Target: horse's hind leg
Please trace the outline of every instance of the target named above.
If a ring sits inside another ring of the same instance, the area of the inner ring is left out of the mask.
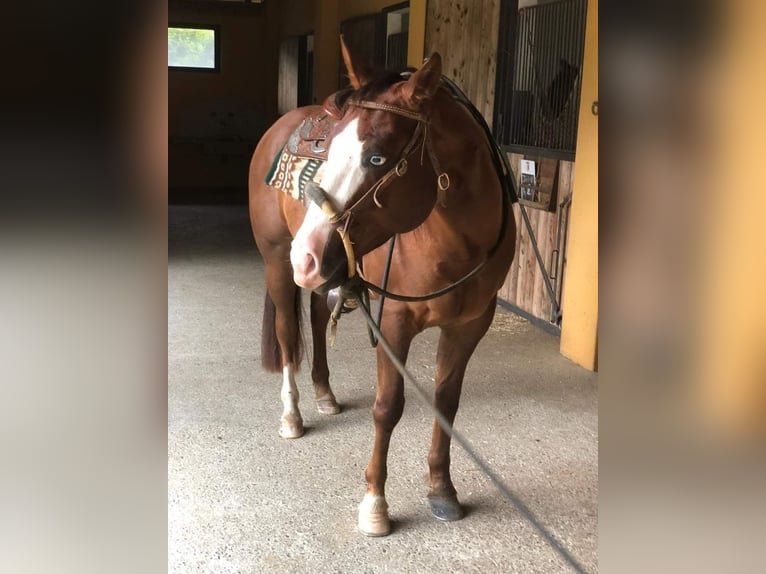
[[[463,379],[470,358],[479,342],[490,326],[495,310],[495,299],[482,316],[466,324],[452,327],[442,327],[437,354],[436,386],[434,404],[443,415],[452,425],[458,408]],[[435,421],[433,431],[432,442],[428,457],[430,476],[429,506],[433,515],[438,519],[446,521],[458,520],[463,517],[463,511],[458,501],[456,491],[450,478],[450,438]]]
[[[283,375],[281,394],[283,409],[279,434],[284,438],[298,438],[304,434],[303,422],[298,405],[299,393],[295,379],[295,373],[300,365],[302,350],[302,342],[300,330],[300,291],[292,279],[292,270],[289,265],[279,262],[267,263],[266,275],[268,295],[275,306],[274,328],[281,352],[281,363]],[[264,330],[270,326],[264,325]]]
[[[317,409],[320,413],[332,415],[340,413],[340,408],[330,387],[329,380],[329,368],[327,362],[327,355],[326,340],[327,326],[331,313],[327,306],[327,295],[321,295],[311,292],[311,318],[313,345],[312,379],[314,387]]]

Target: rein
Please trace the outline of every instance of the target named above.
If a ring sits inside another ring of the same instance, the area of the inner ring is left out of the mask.
[[[336,228],[342,240],[347,259],[347,278],[352,280],[357,274],[357,264],[352,242],[348,232],[351,218],[355,209],[372,194],[374,204],[379,208],[384,207],[377,196],[379,191],[385,187],[394,177],[402,177],[407,173],[408,167],[407,159],[415,149],[422,132],[423,136],[422,148],[429,148],[429,155],[434,155],[431,146],[426,127],[428,122],[426,116],[395,106],[369,101],[359,101],[352,104],[360,107],[383,110],[414,120],[418,122],[409,141],[402,151],[400,158],[393,167],[381,177],[353,204],[341,212],[336,211],[329,200],[328,195],[317,183],[312,181],[307,184],[305,191],[306,197],[319,206],[331,223],[335,224],[345,220],[345,226]],[[421,149],[421,165],[423,155]]]
[[[342,240],[347,259],[347,283],[361,286],[374,292],[383,297],[406,302],[420,302],[430,300],[447,294],[468,281],[481,271],[497,250],[504,239],[507,226],[509,196],[506,185],[502,185],[502,217],[501,226],[495,243],[488,251],[484,259],[474,268],[458,280],[443,288],[424,295],[417,296],[397,294],[366,280],[359,268],[348,231],[350,220],[354,211],[371,193],[376,207],[383,207],[376,195],[395,177],[405,177],[408,167],[407,159],[416,148],[422,132],[421,155],[421,166],[426,151],[437,178],[437,200],[440,205],[446,206],[446,193],[451,184],[449,176],[446,172],[442,172],[428,132],[429,120],[425,115],[393,105],[366,100],[360,101],[349,101],[349,105],[370,109],[386,111],[418,122],[408,143],[403,149],[400,159],[392,168],[381,177],[353,204],[340,213],[336,211],[329,200],[326,191],[314,182],[309,182],[306,187],[306,197],[318,205],[332,223],[338,223],[345,220],[345,226],[336,228]],[[476,120],[481,119],[480,125],[488,132],[486,124],[470,102],[454,83],[447,81],[447,86],[458,101],[469,109]],[[501,170],[495,152],[493,156],[499,175],[504,175]],[[390,264],[390,256],[387,269]]]
[[[429,398],[427,391],[414,377],[399,358],[380,330],[379,326],[371,316],[369,303],[355,291],[352,295],[355,306],[359,306],[370,332],[380,343],[382,348],[395,368],[406,382],[415,390],[418,398],[429,408],[440,428],[462,447],[465,452],[503,495],[535,529],[545,542],[578,574],[587,574],[586,570],[562,543],[541,521],[516,493],[495,473],[486,460],[482,458],[471,444],[446,418]]]
[[[428,132],[429,120],[425,115],[396,106],[366,100],[360,101],[348,101],[349,105],[388,112],[416,121],[417,125],[395,166],[380,178],[353,204],[341,212],[337,212],[330,202],[326,191],[313,181],[306,185],[306,197],[318,205],[332,224],[345,220],[345,226],[336,228],[341,238],[347,258],[347,279],[337,291],[338,295],[331,314],[330,346],[334,343],[338,320],[343,312],[347,312],[357,307],[352,293],[362,291],[368,299],[367,291],[372,291],[380,296],[380,313],[386,298],[406,302],[423,302],[443,296],[463,285],[480,272],[500,247],[505,237],[508,223],[509,204],[516,201],[515,189],[510,180],[512,176],[507,159],[496,143],[484,118],[460,89],[449,79],[442,77],[442,82],[450,92],[453,98],[466,108],[484,132],[501,185],[502,217],[497,239],[482,261],[464,276],[443,288],[423,295],[405,295],[387,291],[387,278],[391,263],[395,235],[391,238],[384,276],[384,285],[380,287],[366,280],[356,258],[348,230],[354,209],[372,193],[374,204],[379,208],[383,207],[376,194],[395,177],[404,177],[407,172],[407,159],[415,149],[422,133],[420,160],[422,166],[426,150],[437,180],[437,202],[446,207],[446,193],[450,186],[450,178],[446,172],[442,172]],[[370,331],[371,341],[375,347],[377,337]]]

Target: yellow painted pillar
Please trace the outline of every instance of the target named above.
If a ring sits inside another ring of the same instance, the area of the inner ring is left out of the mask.
[[[416,68],[420,67],[425,56],[424,52],[427,9],[427,0],[410,0],[410,10],[409,23],[408,44],[407,65]]]
[[[766,17],[766,3],[739,0],[727,4],[726,13],[720,24],[723,35],[719,53],[713,63],[711,90],[707,118],[712,120],[714,128],[710,151],[714,196],[702,200],[707,211],[703,213],[697,256],[704,267],[697,281],[701,293],[697,315],[701,320],[695,337],[694,382],[698,384],[698,399],[707,418],[725,438],[763,441],[766,436],[766,311],[763,300],[766,289],[766,273],[763,264],[765,197],[763,172],[763,151],[766,147],[766,110],[763,104],[766,76],[762,60],[766,45],[763,23]]]
[[[315,103],[321,104],[324,99],[338,89],[338,74],[340,63],[340,9],[338,0],[315,0],[314,60],[314,93]]]
[[[569,240],[567,248],[567,267],[562,306],[563,312],[560,348],[561,353],[589,370],[597,370],[598,340],[598,120],[591,112],[592,103],[598,100],[598,0],[588,0],[585,45],[574,182],[570,219]]]

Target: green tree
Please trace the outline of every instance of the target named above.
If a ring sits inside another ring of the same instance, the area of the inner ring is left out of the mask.
[[[215,34],[214,30],[205,29],[175,28],[168,27],[168,66],[200,67],[213,68],[215,64]]]

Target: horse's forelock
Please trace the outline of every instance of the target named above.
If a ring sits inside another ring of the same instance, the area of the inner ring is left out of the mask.
[[[376,100],[382,94],[394,85],[405,81],[407,77],[403,77],[400,73],[391,71],[386,71],[378,73],[357,90],[350,87],[341,90],[329,96],[323,105],[326,112],[330,114],[333,118],[340,119],[345,116],[350,101]]]
[[[384,71],[375,76],[352,94],[351,98],[358,101],[363,100],[374,100],[379,96],[385,92],[392,86],[406,80],[399,72],[388,71]]]

